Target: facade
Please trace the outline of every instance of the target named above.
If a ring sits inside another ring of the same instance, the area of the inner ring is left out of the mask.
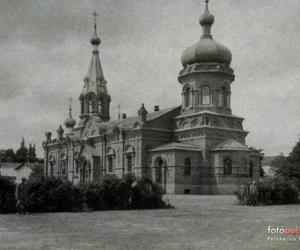
[[[46,132],[46,139],[43,143],[45,155],[45,175],[66,179],[76,184],[83,185],[89,182],[98,180],[105,175],[114,175],[121,178],[131,175],[148,178],[157,183],[168,193],[205,194],[230,194],[243,182],[259,178],[260,154],[256,151],[246,146],[245,141],[248,132],[243,129],[243,118],[232,114],[230,103],[231,89],[231,84],[234,80],[234,70],[230,67],[232,56],[230,50],[215,41],[211,34],[211,27],[214,22],[214,16],[209,12],[207,0],[204,13],[200,18],[200,24],[203,31],[200,41],[185,50],[181,59],[183,68],[179,73],[178,80],[182,87],[182,105],[161,110],[156,105],[153,112],[148,112],[143,103],[137,111],[137,116],[114,120],[110,120],[109,109],[111,100],[100,62],[98,47],[101,41],[97,34],[96,24],[91,43],[93,47],[92,56],[82,91],[79,97],[81,112],[78,122],[73,119],[71,107],[67,118],[64,122],[67,132],[60,125],[57,131],[57,138],[52,139],[51,132]]]

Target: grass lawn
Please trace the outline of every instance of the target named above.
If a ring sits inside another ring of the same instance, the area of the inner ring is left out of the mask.
[[[125,249],[143,250],[166,249],[170,250],[219,249],[241,250],[246,249],[300,249],[299,234],[296,241],[274,241],[267,240],[269,235],[267,231],[268,226],[293,227],[300,225],[300,205],[291,205],[256,207],[247,207],[235,205],[236,201],[235,196],[195,196],[171,195],[165,197],[177,208],[165,210],[115,211],[80,213],[35,214],[25,215],[0,215],[0,249],[20,249],[24,250],[45,249],[100,249],[106,250]]]

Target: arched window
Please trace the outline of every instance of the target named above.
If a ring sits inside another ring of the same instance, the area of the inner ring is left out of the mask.
[[[89,101],[89,112],[92,113],[94,112],[93,108],[92,101]]]
[[[229,158],[225,158],[223,162],[224,168],[224,175],[231,175],[232,173],[232,160]]]
[[[160,158],[158,161],[158,163],[156,169],[156,183],[161,184],[162,182],[162,172],[163,164],[163,160]]]
[[[186,158],[184,164],[184,174],[185,176],[189,176],[191,173],[191,162],[189,158]]]
[[[133,158],[131,154],[130,154],[128,155],[127,156],[127,172],[130,173],[132,172]]]
[[[243,166],[244,170],[243,170],[245,174],[247,172],[248,168],[248,163],[246,159],[243,159]]]
[[[113,171],[113,156],[108,156],[108,172],[112,173]]]
[[[225,93],[226,91],[224,87],[222,87],[219,93],[219,106],[226,106],[225,103]]]
[[[249,166],[249,177],[253,178],[251,177],[253,177],[253,172],[254,164],[251,160]]]
[[[84,112],[84,101],[85,100],[81,99],[81,114],[85,113]]]
[[[231,102],[230,99],[230,92],[227,92],[226,95],[226,107],[230,107],[231,104],[229,103]]]
[[[186,89],[184,93],[184,106],[187,107],[191,106],[191,88],[189,87],[187,88]]]
[[[54,174],[54,162],[50,162],[50,176],[53,176]]]
[[[202,92],[202,105],[209,105],[210,103],[210,91],[208,87],[203,87]]]

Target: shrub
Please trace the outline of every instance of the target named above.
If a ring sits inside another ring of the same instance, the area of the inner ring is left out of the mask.
[[[291,204],[296,203],[300,200],[298,200],[299,192],[297,188],[297,187],[293,181],[282,178],[274,177],[276,178],[265,178],[261,181],[258,182],[257,187],[258,192],[257,195],[257,200],[258,204],[268,205],[275,204]],[[240,192],[236,190],[235,194],[240,202],[242,202],[242,196]],[[248,201],[246,204],[249,205]]]
[[[16,187],[14,183],[6,177],[0,176],[0,213],[8,213],[15,212],[16,210],[16,206],[15,189]]]
[[[135,179],[131,177],[124,179],[118,179],[114,177],[105,177],[100,182],[88,184],[85,188],[84,193],[85,201],[88,207],[93,210],[134,209],[139,209],[164,208],[168,207],[162,199],[162,191],[160,187],[153,183],[149,180],[145,179]]]
[[[165,208],[169,207],[162,199],[162,191],[160,187],[146,179],[135,179],[130,176],[124,179],[119,179],[112,176],[102,178],[99,182],[89,183],[84,187],[80,188],[66,181],[51,177],[46,179],[40,178],[30,178],[26,184],[27,192],[26,208],[28,212],[60,212],[83,211],[85,207],[90,210],[105,210],[128,209],[144,209]],[[0,178],[0,212],[14,212],[16,203],[15,196],[15,185],[7,179]]]
[[[161,187],[153,183],[148,179],[144,178],[137,180],[132,184],[131,199],[130,207],[136,209],[147,209],[160,208],[164,208],[168,207],[164,201],[162,199],[162,195],[163,193]]]
[[[27,202],[28,206],[27,208],[29,212],[59,212],[76,211],[81,209],[82,203],[82,195],[79,189],[73,185],[69,182],[64,181],[54,178],[47,178],[46,180],[36,179],[28,182],[27,185],[28,189],[27,198]]]

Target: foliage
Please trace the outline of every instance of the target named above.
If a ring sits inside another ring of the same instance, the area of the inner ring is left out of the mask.
[[[83,211],[85,207],[89,210],[144,209],[165,208],[171,207],[162,200],[162,192],[161,188],[147,179],[136,179],[130,176],[124,179],[119,179],[112,176],[107,176],[103,178],[98,182],[90,183],[85,186],[80,188],[68,182],[52,177],[44,179],[40,175],[38,167],[32,174],[26,184],[26,211],[31,212],[60,212]],[[5,178],[1,177],[0,182],[0,213],[9,212],[14,212],[16,204],[15,195],[15,185]]]
[[[55,178],[48,178],[44,180],[32,178],[27,183],[28,188],[27,195],[27,208],[28,212],[67,212],[80,210],[82,205],[82,196],[80,190],[69,182],[60,180]]]
[[[24,138],[23,137],[19,148],[15,153],[13,149],[7,149],[1,150],[1,153],[0,158],[2,162],[15,162],[24,163],[28,161],[31,163],[38,162],[42,161],[36,157],[36,150],[35,145],[33,145],[29,144],[29,148],[26,147]]]
[[[16,210],[15,187],[16,189],[14,182],[5,177],[1,176],[0,177],[0,213],[6,213],[15,212]]]
[[[15,160],[15,154],[13,150],[14,149],[8,149],[6,150],[1,150],[1,161],[4,162],[14,162]]]
[[[162,191],[160,187],[153,183],[149,180],[145,179],[135,179],[131,177],[123,179],[119,179],[112,177],[106,177],[96,183],[92,183],[87,185],[84,192],[85,201],[88,207],[94,210],[121,209],[137,209],[164,208],[168,207],[162,199]]]
[[[257,187],[258,190],[257,195],[257,200],[258,204],[268,205],[277,204],[291,204],[299,202],[298,197],[298,190],[296,186],[293,182],[294,181],[287,180],[281,177],[281,178],[276,177],[274,178],[265,178],[258,182]],[[242,203],[243,202],[242,197],[243,199],[241,192],[237,191],[236,190],[235,194],[240,202]],[[245,204],[249,205],[247,202]]]
[[[298,141],[291,152],[288,157],[281,155],[275,158],[272,163],[272,169],[274,172],[276,177],[282,177],[287,180],[293,181],[297,186],[300,190],[300,141]]]
[[[32,179],[41,180],[44,178],[44,168],[43,164],[39,163],[40,164],[35,164],[32,169],[32,171],[29,177],[29,180],[34,180]]]
[[[163,208],[167,207],[166,203],[162,200],[162,196],[163,192],[160,186],[157,185],[153,183],[148,179],[144,178],[137,180],[133,183],[132,188],[132,197],[130,207],[136,209],[146,209],[159,208]]]

